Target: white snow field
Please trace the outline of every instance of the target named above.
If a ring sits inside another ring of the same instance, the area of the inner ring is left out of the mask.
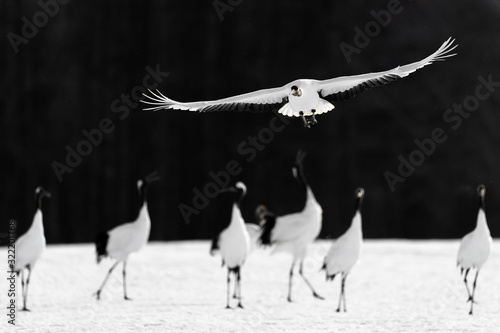
[[[360,262],[355,266],[346,283],[347,313],[336,313],[339,290],[339,280],[326,284],[324,273],[319,271],[324,256],[330,245],[330,241],[317,241],[311,248],[305,264],[305,273],[317,290],[326,300],[314,299],[299,275],[295,274],[293,304],[286,301],[290,256],[283,254],[270,255],[270,250],[257,249],[250,256],[242,271],[242,292],[244,309],[226,310],[226,269],[220,267],[220,257],[209,257],[209,241],[169,242],[152,242],[140,252],[131,255],[128,266],[128,292],[131,302],[123,299],[121,265],[114,271],[98,302],[91,294],[97,290],[112,262],[106,259],[98,266],[95,262],[94,246],[90,244],[66,245],[50,245],[33,271],[28,302],[31,312],[17,312],[15,328],[7,323],[7,282],[4,277],[0,283],[0,299],[2,311],[0,327],[2,332],[177,332],[436,332],[500,332],[500,241],[494,241],[492,254],[480,273],[476,295],[477,303],[473,317],[468,314],[467,294],[455,263],[460,240],[444,241],[370,240],[365,242]],[[22,307],[21,286],[17,281],[18,307]],[[6,248],[0,248],[0,255],[6,263]]]

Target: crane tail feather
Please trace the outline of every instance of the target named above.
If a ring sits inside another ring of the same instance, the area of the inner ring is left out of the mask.
[[[217,236],[212,239],[212,241],[210,251],[210,255],[214,256],[216,252],[217,253],[220,250],[219,245],[219,233]],[[221,265],[224,265],[224,261],[223,264]]]
[[[271,234],[273,229],[274,229],[276,222],[276,217],[273,213],[268,212],[265,217],[265,222],[262,224],[261,229],[260,237],[259,237],[261,245],[271,245],[272,243]]]
[[[104,232],[99,234],[98,234],[95,241],[96,249],[96,260],[98,264],[99,264],[102,259],[103,258],[108,256],[107,250],[107,246],[109,238],[109,236],[108,232]]]

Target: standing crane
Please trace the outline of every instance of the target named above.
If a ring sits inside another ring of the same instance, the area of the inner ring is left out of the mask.
[[[14,270],[18,277],[21,273],[22,292],[23,298],[23,311],[29,311],[27,305],[28,289],[32,270],[46,248],[46,240],[44,234],[42,206],[42,199],[46,197],[51,198],[51,193],[46,191],[43,187],[37,187],[35,191],[35,198],[36,208],[32,224],[26,233],[20,236],[15,243],[16,259]],[[25,282],[24,274],[26,269],[29,272]]]
[[[322,268],[326,273],[326,281],[331,280],[332,282],[337,274],[341,274],[341,291],[339,297],[337,312],[341,312],[342,302],[343,300],[344,312],[346,312],[345,283],[346,279],[352,268],[358,260],[361,252],[362,244],[362,228],[361,207],[365,192],[363,188],[358,188],[356,191],[356,210],[349,229],[333,243],[327,255],[324,260],[324,264]]]
[[[250,236],[240,211],[240,204],[246,193],[246,187],[242,182],[238,182],[235,187],[231,187],[220,191],[223,192],[230,192],[235,193],[235,197],[232,209],[230,224],[213,240],[210,253],[213,255],[219,249],[222,259],[222,263],[227,266],[228,271],[227,276],[227,303],[226,308],[230,310],[230,277],[232,272],[236,278],[234,295],[238,300],[238,307],[243,308],[241,301],[241,268],[244,264],[251,248],[251,241]]]
[[[109,270],[103,282],[95,294],[99,301],[100,295],[110,275],[117,265],[121,262],[123,263],[123,280],[124,300],[130,300],[127,295],[126,280],[126,267],[128,258],[131,253],[136,252],[146,245],[149,238],[151,223],[148,211],[147,202],[147,189],[150,184],[160,179],[159,174],[155,171],[144,178],[138,181],[137,185],[140,197],[141,206],[137,217],[134,221],[120,225],[106,232],[99,234],[96,238],[96,258],[98,264],[105,257],[110,257],[116,260],[116,261]]]
[[[322,224],[322,209],[315,197],[305,177],[304,173],[303,160],[305,156],[305,152],[299,151],[297,155],[295,165],[292,169],[294,176],[306,192],[306,202],[304,208],[299,212],[294,213],[282,216],[276,216],[268,211],[265,206],[261,206],[257,209],[258,215],[265,220],[262,225],[262,232],[260,238],[262,245],[276,245],[272,253],[283,252],[287,252],[292,254],[292,262],[289,274],[288,301],[292,303],[292,283],[295,264],[300,261],[299,273],[312,292],[314,297],[320,299],[324,299],[314,289],[312,285],[303,274],[303,261],[306,256],[308,246],[313,243],[320,233]]]
[[[473,315],[473,305],[475,303],[475,291],[479,272],[483,265],[488,259],[491,249],[492,241],[485,214],[485,194],[486,190],[485,186],[481,184],[477,188],[479,208],[476,225],[476,228],[471,232],[465,235],[462,240],[459,249],[457,259],[457,264],[460,268],[461,275],[464,275],[464,282],[469,296],[467,302],[471,303],[469,314]],[[470,291],[467,280],[468,273],[472,269],[476,269],[475,280],[474,278],[472,293]]]

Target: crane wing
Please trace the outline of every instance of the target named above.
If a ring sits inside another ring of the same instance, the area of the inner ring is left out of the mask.
[[[304,217],[299,213],[295,213],[277,217],[275,226],[272,231],[271,243],[292,241],[300,237],[304,232],[308,230],[308,226],[307,221],[304,221]]]
[[[261,230],[259,226],[257,224],[251,223],[245,223],[245,225],[250,237],[250,241],[251,251],[258,247]]]
[[[241,111],[260,112],[276,110],[288,101],[289,86],[288,85],[278,88],[264,89],[227,98],[209,101],[191,102],[185,103],[175,101],[165,96],[157,90],[156,92],[149,90],[151,96],[144,94],[146,98],[142,102],[153,106],[144,110],[156,111],[163,109],[172,109],[203,112],[220,111]]]
[[[381,72],[350,76],[345,76],[321,81],[317,81],[319,90],[320,97],[331,102],[342,101],[352,98],[361,93],[372,88],[390,83],[400,78],[405,77],[423,67],[431,64],[436,61],[442,61],[449,57],[456,55],[456,53],[450,54],[457,46],[453,44],[455,40],[450,38],[445,41],[437,51],[420,61],[406,65],[397,67],[393,69]]]

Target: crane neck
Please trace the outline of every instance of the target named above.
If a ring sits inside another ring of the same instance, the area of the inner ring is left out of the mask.
[[[357,227],[361,227],[362,222],[361,213],[358,209],[355,214],[351,223],[351,226]]]
[[[235,202],[233,205],[231,217],[230,227],[244,227],[244,221],[242,217],[240,208],[238,203]]]
[[[356,206],[356,212],[355,214],[359,213],[361,211],[363,200],[364,197],[362,195],[361,197],[357,196],[356,199],[355,208]]]
[[[147,192],[148,184],[145,182],[139,189],[139,203],[140,205],[138,215],[136,222],[139,223],[150,223],[149,221],[149,217],[147,201]]]
[[[35,210],[32,224],[30,228],[40,229],[43,234],[43,222],[42,205],[42,201],[44,197],[43,193],[42,192],[38,192],[35,197]]]
[[[37,209],[35,212],[32,224],[30,228],[30,230],[35,230],[43,234],[44,233],[43,220],[43,215],[41,209]]]
[[[311,203],[315,203],[317,202],[313,192],[310,187],[307,186],[306,189],[306,206]]]
[[[484,212],[485,206],[485,200],[483,195],[479,195],[478,198],[478,204],[479,208],[483,210]]]
[[[42,192],[38,192],[35,197],[35,214],[39,209],[41,212],[42,206],[42,201],[44,196]]]
[[[239,210],[240,208],[240,206],[243,199],[246,193],[244,192],[246,191],[241,191],[240,195],[238,197],[235,202],[235,204],[238,208]]]
[[[309,185],[303,171],[303,167],[300,165],[298,165],[294,168],[296,168],[296,178],[299,183],[306,191],[309,189]]]
[[[139,189],[139,200],[141,207],[145,204],[146,204],[147,198],[147,191],[148,185],[147,183],[143,183],[141,187]]]
[[[477,222],[476,226],[476,230],[480,231],[484,231],[488,233],[489,235],[489,229],[488,227],[484,209],[482,208],[480,208],[478,212]]]
[[[142,202],[139,208],[139,216],[144,215],[148,215],[148,206],[147,201],[143,201],[145,202]]]

